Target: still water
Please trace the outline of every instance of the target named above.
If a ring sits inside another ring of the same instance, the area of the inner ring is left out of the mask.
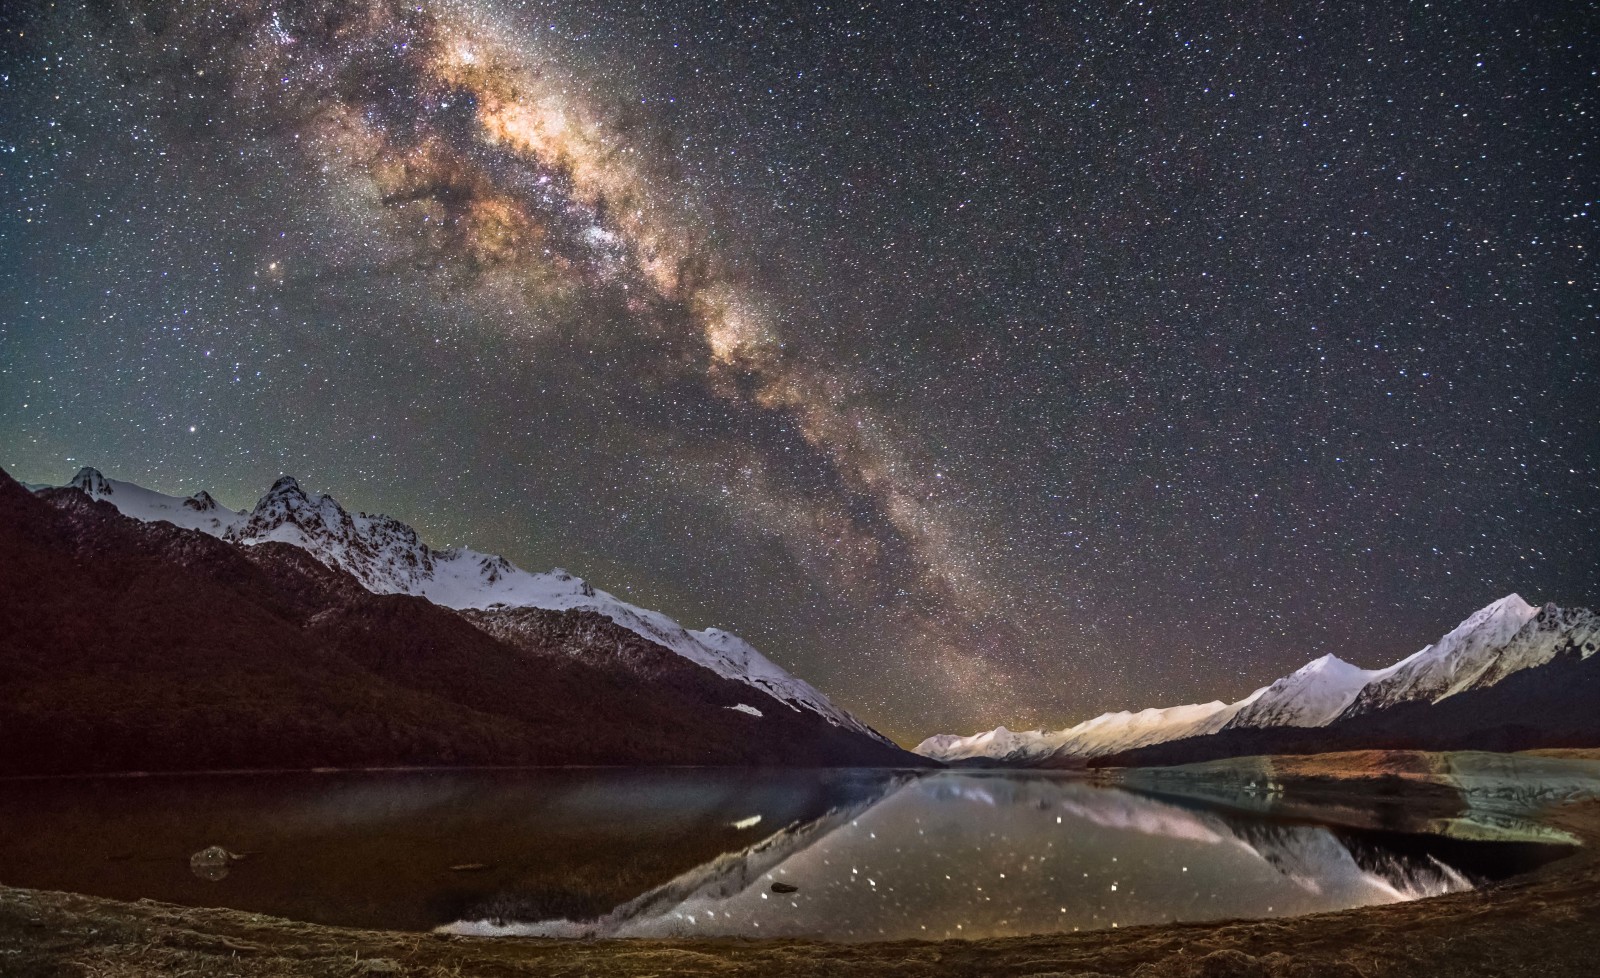
[[[1066,776],[1009,773],[743,772],[680,770],[358,772],[5,782],[0,785],[0,884],[253,911],[328,924],[466,933],[617,937],[722,935],[863,940],[1024,935],[1179,921],[1288,915],[1413,899],[1473,887],[1561,857],[1567,847],[1480,831],[1468,840],[1439,831],[1451,821],[1407,816],[1391,799],[1381,819],[1295,806],[1291,812],[1212,790],[1204,800],[1102,787]]]

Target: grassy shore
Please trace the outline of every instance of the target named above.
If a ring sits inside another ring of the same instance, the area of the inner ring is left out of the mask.
[[[861,944],[746,940],[565,942],[552,940],[469,938],[332,928],[225,910],[186,908],[150,902],[128,903],[69,894],[0,887],[0,974],[9,978],[195,976],[326,978],[357,975],[452,976],[913,976],[1182,976],[1283,976],[1287,978],[1376,978],[1380,976],[1593,976],[1600,973],[1600,803],[1588,800],[1541,813],[1541,818],[1585,842],[1578,855],[1486,889],[1405,903],[1285,919],[1150,926],[1092,933],[992,940]]]

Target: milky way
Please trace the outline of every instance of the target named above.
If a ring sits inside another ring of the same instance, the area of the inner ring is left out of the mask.
[[[523,303],[542,305],[576,288],[592,302],[613,298],[626,311],[624,328],[657,333],[686,328],[704,341],[704,355],[689,358],[711,393],[736,405],[784,414],[802,439],[838,475],[840,493],[869,507],[905,552],[921,608],[919,642],[946,677],[968,679],[970,624],[999,618],[995,592],[973,568],[969,554],[986,545],[938,507],[929,463],[915,458],[886,417],[857,403],[862,384],[815,353],[792,353],[754,288],[729,268],[699,230],[694,212],[673,206],[631,141],[610,134],[607,125],[567,84],[546,81],[536,57],[509,45],[495,26],[393,6],[334,5],[300,7],[292,17],[276,9],[244,25],[242,49],[230,54],[252,114],[289,122],[315,161],[347,173],[427,262],[463,265],[494,294],[509,293],[512,314],[503,325],[514,329]],[[774,533],[821,537],[836,570],[855,582],[888,575],[875,549],[842,543],[854,531],[849,516],[791,498],[787,508],[772,509],[769,501],[784,490],[769,484],[728,500]]]
[[[1095,711],[1237,695],[1322,652],[1386,663],[1500,594],[1593,603],[1597,429],[1594,308],[1593,15],[1498,8],[1258,17],[1204,4],[1081,12],[1025,4],[942,11],[648,5],[626,15],[583,4],[256,2],[24,11],[6,25],[3,169],[0,463],[24,479],[60,481],[80,462],[173,492],[208,487],[238,506],[286,470],[343,498],[539,569],[558,563],[695,625],[729,626],[892,733],[1070,722]]]

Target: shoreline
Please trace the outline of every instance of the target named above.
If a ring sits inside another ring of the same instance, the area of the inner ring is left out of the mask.
[[[82,772],[0,775],[0,783],[66,780],[134,780],[146,778],[309,775],[379,773],[544,772],[584,771],[699,770],[742,772],[776,771],[795,772],[818,771],[876,771],[934,773],[948,768],[940,767],[858,765],[821,765],[629,764],[523,765],[472,765],[323,766],[304,768],[249,768],[104,772]]]
[[[386,974],[441,978],[447,975],[568,975],[933,976],[1136,975],[1140,977],[1257,976],[1500,975],[1522,971],[1544,975],[1590,975],[1600,957],[1600,799],[1564,804],[1529,816],[1584,843],[1572,856],[1483,889],[1407,902],[1286,918],[1159,924],[1091,932],[963,941],[859,943],[743,939],[570,941],[526,938],[484,938],[338,928],[234,911],[0,887],[0,974],[22,978],[80,974],[124,978],[177,974],[301,978]],[[1354,791],[1376,779],[1351,774],[1347,782]]]

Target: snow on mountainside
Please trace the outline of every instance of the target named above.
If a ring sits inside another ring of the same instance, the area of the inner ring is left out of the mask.
[[[956,761],[974,758],[984,758],[1010,762],[1021,762],[1038,759],[1049,755],[1057,745],[1048,741],[1050,735],[1042,731],[1014,732],[1001,725],[993,730],[964,737],[953,734],[942,734],[931,736],[914,748],[914,752],[941,761]]]
[[[1436,702],[1461,692],[1498,683],[1508,675],[1549,662],[1570,643],[1585,659],[1600,647],[1600,616],[1586,610],[1564,611],[1550,604],[1538,610],[1513,593],[1475,613],[1437,642],[1388,667],[1368,671],[1328,654],[1232,704],[1212,703],[1137,712],[1107,713],[1064,730],[1017,733],[1002,728],[969,736],[933,735],[915,748],[916,753],[943,761],[987,760],[1005,764],[1031,764],[1048,759],[1091,758],[1217,732],[1250,728],[1323,727],[1338,720],[1412,701]]]
[[[1228,705],[1215,700],[1210,703],[1104,714],[1065,730],[1013,732],[1003,727],[966,737],[946,734],[930,737],[915,748],[915,752],[943,762],[986,759],[1010,763],[1026,763],[1050,757],[1091,757],[1217,731],[1231,716]]]
[[[1219,701],[1209,703],[1105,714],[1068,729],[1062,743],[1053,751],[1057,756],[1084,757],[1127,750],[1156,743],[1214,732],[1231,716],[1230,706]]]
[[[1552,603],[1546,605],[1512,637],[1499,654],[1470,684],[1454,689],[1454,693],[1494,685],[1514,672],[1547,664],[1561,649],[1570,646],[1577,649],[1581,658],[1587,658],[1600,648],[1600,615],[1587,609],[1561,609]]]
[[[169,496],[149,490],[132,483],[106,479],[97,469],[86,467],[81,469],[68,484],[93,498],[111,502],[125,515],[147,522],[166,521],[183,528],[197,530],[219,538],[244,518],[244,514],[223,507],[205,491],[186,497]]]
[[[1398,664],[1390,674],[1368,683],[1342,715],[1354,716],[1413,700],[1436,701],[1466,688],[1500,658],[1501,651],[1538,612],[1518,595],[1512,594],[1478,611],[1438,641]]]
[[[456,609],[490,609],[508,607],[591,611],[726,678],[744,682],[794,709],[814,711],[832,723],[888,743],[883,737],[807,683],[788,673],[738,637],[717,629],[691,632],[661,613],[631,605],[560,569],[545,573],[528,573],[501,557],[463,549],[432,550],[409,525],[387,516],[348,512],[331,495],[306,493],[293,477],[281,477],[247,515],[223,508],[204,491],[186,499],[159,494],[130,483],[105,479],[98,471],[85,467],[69,484],[95,498],[111,502],[125,515],[147,521],[164,520],[245,546],[271,542],[286,543],[309,551],[322,562],[348,572],[374,593],[401,593],[421,596],[436,604]]]
[[[1302,667],[1294,673],[1278,680],[1240,702],[1225,729],[1282,726],[1315,727],[1325,725],[1345,710],[1366,685],[1385,674],[1389,670],[1364,670],[1329,654]]]

